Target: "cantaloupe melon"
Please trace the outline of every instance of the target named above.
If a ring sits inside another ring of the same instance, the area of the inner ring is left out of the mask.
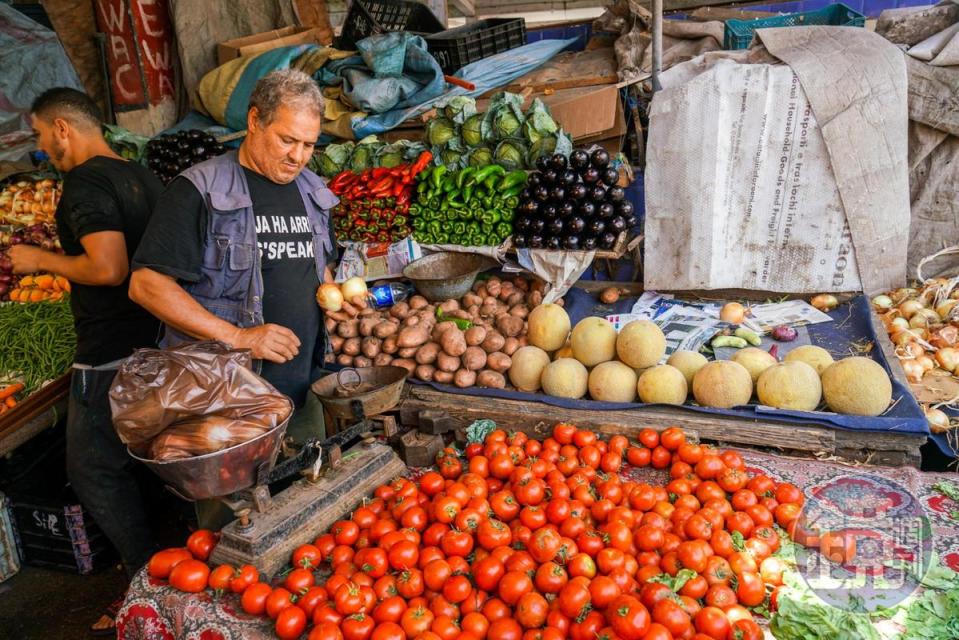
[[[546,394],[557,397],[576,399],[582,398],[586,394],[588,386],[588,372],[585,366],[577,360],[572,358],[563,358],[548,364],[543,371],[541,381],[542,389]]]
[[[665,337],[661,329],[651,321],[645,320],[638,320],[626,324],[620,331],[616,341],[616,352],[620,360],[634,369],[646,368],[657,365],[665,353],[666,345]]]
[[[685,350],[679,350],[671,354],[666,363],[674,367],[684,374],[687,384],[687,388],[691,388],[694,375],[700,369],[708,362],[707,358],[702,354],[697,352]]]
[[[892,385],[884,368],[871,359],[864,357],[849,357],[836,362],[825,370],[821,377],[824,397],[829,408],[833,411],[840,413],[865,416],[878,416],[888,408],[892,398]]]
[[[511,382],[519,391],[535,392],[540,389],[543,369],[551,362],[549,356],[544,350],[534,346],[526,346],[517,350],[513,355],[508,373]]]
[[[693,394],[698,404],[706,407],[727,408],[748,403],[752,395],[753,384],[749,373],[741,364],[730,361],[710,361],[696,373],[693,380]]]
[[[686,378],[679,369],[668,364],[664,364],[647,369],[640,375],[637,386],[637,390],[642,403],[682,404],[686,401],[688,390]]]
[[[796,361],[804,362],[814,368],[820,376],[834,361],[830,353],[821,347],[810,345],[803,345],[791,350],[784,356],[783,361],[787,362]]]
[[[570,332],[571,324],[568,314],[563,307],[555,304],[546,303],[538,306],[530,313],[527,319],[528,323],[527,336],[530,344],[549,352],[556,351],[564,345]]]
[[[755,384],[760,375],[768,368],[777,364],[776,358],[764,350],[754,347],[747,347],[737,351],[730,359],[746,368],[750,374],[753,384]]]
[[[636,399],[637,387],[637,376],[633,369],[618,361],[609,361],[598,364],[589,374],[588,385],[590,397],[595,400],[610,402],[632,402]]]
[[[587,367],[591,367],[606,361],[613,360],[616,355],[616,347],[617,335],[614,326],[604,318],[596,317],[588,317],[583,319],[573,328],[570,341],[574,358]]]
[[[796,361],[779,363],[765,369],[758,378],[756,388],[757,396],[762,404],[776,408],[809,411],[815,410],[819,404],[822,396],[822,387],[819,375],[814,368],[804,362]]]

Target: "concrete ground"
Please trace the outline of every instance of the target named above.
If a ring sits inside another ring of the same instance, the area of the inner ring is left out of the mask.
[[[126,575],[118,569],[111,568],[86,576],[28,566],[24,566],[19,573],[0,585],[0,640],[89,640],[89,627],[126,586]]]

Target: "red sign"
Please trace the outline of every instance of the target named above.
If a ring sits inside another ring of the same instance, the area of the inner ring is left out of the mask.
[[[112,102],[117,110],[124,111],[144,108],[149,104],[155,105],[165,99],[175,97],[173,79],[172,30],[168,19],[166,0],[94,0],[99,29],[106,35],[106,53],[111,82]]]

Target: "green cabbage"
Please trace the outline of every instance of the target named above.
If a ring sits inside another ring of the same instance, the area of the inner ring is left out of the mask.
[[[499,143],[494,153],[494,161],[499,164],[510,170],[523,167],[527,154],[527,150],[522,140],[516,139],[507,139]]]
[[[462,127],[462,137],[465,143],[470,146],[476,146],[481,144],[486,138],[483,129],[484,116],[481,114],[474,114],[465,121]]]
[[[524,127],[524,133],[526,138],[531,144],[546,136],[556,133],[559,128],[557,124],[551,116],[547,106],[538,98],[536,98],[527,112]]]
[[[390,168],[400,165],[404,162],[404,150],[399,144],[388,144],[381,147],[375,154],[375,165]]]
[[[499,92],[493,96],[484,118],[486,124],[496,139],[501,140],[512,137],[519,134],[524,122],[524,116],[522,110],[523,99],[520,95],[504,92]]]
[[[443,117],[436,117],[428,122],[426,126],[426,134],[430,144],[434,146],[443,145],[456,136],[455,124],[447,118]]]
[[[332,177],[346,169],[350,161],[350,157],[356,145],[352,142],[346,142],[342,144],[332,144],[328,145],[321,151],[315,154],[314,158],[317,171],[322,175],[326,177]]]
[[[462,124],[470,117],[476,114],[476,102],[474,98],[466,96],[457,96],[450,99],[443,108],[443,112],[448,119],[457,124]]]
[[[467,161],[468,166],[473,167],[482,167],[491,164],[493,160],[493,155],[489,148],[482,146],[474,147],[468,154]]]
[[[375,145],[371,144],[358,144],[351,155],[349,168],[354,172],[358,173],[372,167],[374,163],[375,149]]]

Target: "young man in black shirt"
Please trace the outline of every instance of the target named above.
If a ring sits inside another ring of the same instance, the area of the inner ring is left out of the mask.
[[[314,298],[321,281],[333,281],[329,265],[337,258],[328,215],[337,200],[320,178],[305,168],[320,134],[323,100],[316,83],[307,75],[294,69],[271,73],[259,81],[250,98],[247,135],[239,150],[194,166],[172,181],[159,199],[155,213],[133,260],[130,296],[165,322],[163,345],[173,345],[195,339],[215,339],[239,348],[248,348],[262,364],[261,374],[280,391],[292,398],[297,409],[288,431],[299,441],[310,435],[321,435],[322,414],[303,410],[308,401],[310,384],[317,379],[325,352],[324,317]]]
[[[140,493],[131,470],[133,462],[113,428],[108,393],[119,362],[138,348],[155,346],[160,322],[128,298],[129,265],[163,185],[146,167],[122,159],[106,144],[95,104],[84,93],[68,88],[55,88],[40,95],[31,107],[33,128],[40,149],[47,153],[55,167],[65,174],[62,198],[56,212],[57,230],[65,256],[24,245],[11,246],[8,253],[16,273],[53,272],[71,281],[71,307],[75,321],[77,344],[67,420],[67,472],[75,492],[118,551],[130,576],[148,560],[154,545]],[[101,621],[98,628],[109,629],[112,621]]]

